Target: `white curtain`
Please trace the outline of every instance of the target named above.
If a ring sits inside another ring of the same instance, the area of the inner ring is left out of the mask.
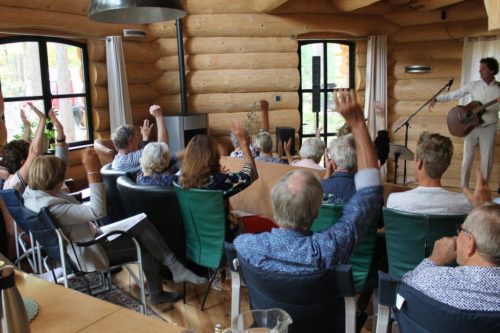
[[[108,36],[106,39],[106,55],[107,69],[108,91],[109,100],[110,126],[111,132],[123,124],[132,124],[132,119],[130,103],[123,51],[121,36]]]
[[[366,118],[368,119],[368,129],[373,140],[376,136],[378,131],[387,129],[387,36],[370,36],[368,42],[367,53],[366,76],[365,105],[364,113]],[[374,110],[375,101],[379,101],[383,103],[385,107],[384,113],[382,115],[376,116]]]
[[[387,36],[370,36],[368,41],[367,50],[366,77],[365,104],[364,114],[367,119],[367,126],[372,140],[374,140],[379,130],[385,130],[387,127]],[[382,115],[375,115],[374,109],[375,101],[381,101],[385,107]],[[385,182],[387,174],[387,161],[380,169],[383,182]]]
[[[462,66],[461,87],[472,81],[480,80],[479,69],[479,60],[488,57],[494,57],[498,59],[500,52],[500,36],[490,36],[486,37],[473,38],[467,37],[464,38],[464,44]],[[471,101],[471,96],[468,95],[459,100],[459,104],[464,105]]]

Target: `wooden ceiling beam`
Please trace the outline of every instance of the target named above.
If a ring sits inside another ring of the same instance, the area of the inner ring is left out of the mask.
[[[465,1],[463,0],[416,0],[416,1],[411,2],[410,7],[419,11],[428,11],[456,4]]]
[[[484,0],[484,4],[487,12],[488,18],[488,31],[492,32],[493,31],[500,31],[500,1],[496,0]]]
[[[258,12],[269,12],[277,8],[287,2],[289,0],[249,0],[248,3],[248,7]]]
[[[340,12],[349,12],[362,8],[369,6],[380,1],[381,0],[331,0],[332,2],[332,6],[337,10]]]

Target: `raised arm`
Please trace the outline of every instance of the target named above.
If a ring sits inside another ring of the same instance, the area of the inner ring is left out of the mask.
[[[20,109],[20,117],[23,124],[23,130],[22,139],[27,142],[30,142],[31,140],[30,135],[31,137],[31,125],[26,116],[25,113],[24,109]]]
[[[231,125],[231,131],[237,139],[239,143],[244,156],[246,162],[251,164],[255,169],[256,167],[255,162],[252,154],[250,148],[250,143],[251,143],[249,135],[245,127],[241,121],[233,121]]]
[[[29,148],[29,153],[27,158],[25,162],[18,171],[21,178],[26,182],[28,179],[28,175],[31,164],[34,158],[42,154],[42,146],[44,138],[44,133],[46,121],[46,116],[31,103],[27,103],[30,107],[35,113],[38,116],[39,120],[34,136]]]
[[[57,117],[57,110],[53,108],[49,110],[49,118],[53,124],[55,128],[56,134],[56,148],[55,155],[65,161],[66,165],[69,165],[69,157],[68,146],[66,140],[64,129]]]
[[[165,124],[163,116],[163,112],[160,106],[158,105],[152,105],[149,110],[150,114],[154,116],[155,118],[156,123],[157,127],[157,141],[159,142],[163,142],[167,144],[168,144],[169,139],[168,138],[168,133]]]

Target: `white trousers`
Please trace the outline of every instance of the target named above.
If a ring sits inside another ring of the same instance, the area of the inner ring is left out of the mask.
[[[486,126],[476,126],[464,139],[464,150],[461,174],[461,185],[468,187],[471,173],[471,169],[474,159],[475,148],[479,143],[480,151],[480,159],[481,157],[480,167],[482,176],[488,181],[490,177],[493,164],[494,151],[495,147],[496,129],[496,124],[490,124]]]

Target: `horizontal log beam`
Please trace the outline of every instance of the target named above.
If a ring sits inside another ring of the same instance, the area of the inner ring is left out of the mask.
[[[127,62],[126,65],[126,75],[128,83],[129,84],[149,83],[157,79],[162,75],[163,71],[152,64],[141,63],[131,62]],[[91,84],[96,85],[107,85],[108,81],[107,80],[107,68],[106,63],[94,62],[89,65],[89,73]]]
[[[289,0],[248,0],[246,1],[245,1],[247,6],[251,9],[258,12],[269,12],[279,7],[288,1]]]
[[[462,59],[463,50],[463,43],[459,40],[446,40],[441,41],[424,41],[413,43],[390,44],[389,57],[396,60],[402,60],[413,59],[417,60],[438,59]]]
[[[354,36],[364,36],[373,34],[382,35],[389,35],[397,30],[397,26],[382,18],[371,16],[357,16],[355,20],[345,15],[294,15],[274,16],[262,14],[204,14],[200,15],[191,15],[185,18],[185,37],[241,37],[245,36],[266,37],[297,35],[316,31],[347,33]],[[173,37],[162,23],[154,23],[148,26],[152,34],[157,37]]]
[[[250,111],[255,103],[262,99],[268,100],[270,110],[285,109],[298,109],[299,105],[299,97],[297,92],[263,92],[261,93],[227,93],[205,94],[190,94],[188,97],[188,111],[194,113],[223,113],[246,112]],[[163,96],[156,100],[155,103],[161,105],[166,112],[172,113],[176,113],[180,112],[180,95]],[[281,96],[281,102],[275,102],[275,96]]]
[[[463,0],[414,0],[410,5],[411,8],[421,11],[428,11],[444,7],[453,5],[465,1]]]
[[[105,131],[110,129],[110,119],[109,108],[93,108],[92,118],[94,130],[99,131]],[[149,114],[149,110],[150,104],[132,104],[131,107],[132,120],[133,124],[137,125],[141,125],[146,118],[150,119],[154,123],[153,117]]]
[[[400,26],[407,26],[429,24],[442,22],[441,15],[441,10],[436,10],[425,12],[421,12],[410,10],[411,11],[389,13],[384,16],[387,20]],[[483,6],[476,1],[463,3],[446,9],[447,17],[447,22],[452,22],[482,19],[486,18],[487,14]]]
[[[484,5],[487,12],[488,18],[488,30],[491,32],[499,32],[500,30],[500,2],[497,0],[484,0]]]
[[[407,80],[398,80],[395,84],[393,88],[389,90],[389,94],[397,100],[411,101],[418,100],[426,100],[435,94],[441,88],[448,82],[444,79],[409,79]],[[455,90],[458,88],[458,84],[452,89]]]
[[[331,0],[331,2],[333,6],[337,11],[344,12],[349,12],[363,8],[371,5],[380,1],[381,0]]]
[[[74,14],[27,8],[12,7],[0,6],[0,29],[31,29],[35,28],[58,32],[69,33],[78,36],[102,37],[110,35],[121,35],[124,28],[146,30],[147,26],[134,24],[123,25],[117,24],[107,24],[91,21],[87,16]]]
[[[130,41],[122,41],[125,62],[153,63],[160,58],[161,54],[160,51],[155,43],[134,42]],[[90,61],[102,62],[106,62],[106,48],[104,40],[88,40],[88,52]]]
[[[189,38],[185,43],[186,52],[192,55],[199,54],[228,53],[236,53],[240,54],[245,53],[263,53],[292,52],[296,52],[298,47],[297,41],[293,40],[287,36],[288,37],[245,37],[197,37]]]
[[[480,20],[476,20],[445,23],[440,23],[403,27],[396,33],[389,36],[389,43],[409,43],[425,41],[446,40],[462,38],[466,36],[477,36],[483,34],[487,29],[487,19],[482,19]]]

